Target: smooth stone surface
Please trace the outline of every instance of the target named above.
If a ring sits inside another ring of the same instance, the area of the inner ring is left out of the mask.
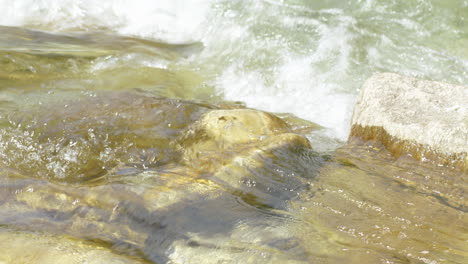
[[[54,264],[65,263],[76,264],[83,263],[92,264],[105,263],[130,264],[145,263],[140,261],[116,254],[109,249],[97,246],[91,243],[87,243],[67,237],[55,237],[42,234],[22,233],[8,233],[0,232],[0,246],[2,250],[0,252],[0,264],[5,264],[16,263],[20,264],[25,263],[33,264],[46,263]]]
[[[16,250],[0,255],[0,264],[12,262],[25,248],[33,252],[23,263],[63,263],[69,255],[67,249],[86,244],[86,249],[66,263],[91,263],[88,252],[95,252],[98,263],[128,263],[118,257],[128,255],[129,261],[147,261],[161,263],[310,263],[308,255],[297,239],[288,232],[290,222],[286,210],[304,190],[308,190],[312,179],[322,165],[322,158],[314,153],[307,138],[295,132],[310,127],[309,123],[297,122],[292,118],[286,121],[270,113],[249,109],[221,109],[214,105],[157,97],[137,92],[109,92],[90,97],[86,96],[62,104],[54,101],[46,106],[32,106],[13,116],[14,123],[7,126],[0,134],[15,144],[0,145],[0,154],[13,159],[0,161],[0,172],[4,175],[0,180],[0,222],[10,228],[24,232],[18,235],[9,231],[0,236],[5,241],[13,241]],[[81,166],[74,166],[72,153],[77,156],[76,161],[96,169],[105,167],[102,175],[80,172]],[[48,169],[48,157],[56,158],[58,168],[67,168],[65,179]],[[63,253],[48,249],[48,243],[64,245]],[[39,156],[33,167],[28,158]],[[23,120],[33,120],[25,128]],[[32,230],[38,234],[23,235]],[[103,162],[117,159],[115,163]],[[39,253],[51,251],[43,256]]]
[[[230,109],[226,110],[222,109],[208,112],[195,124],[194,130],[200,132],[202,130],[207,138],[217,141],[224,146],[229,146],[235,144],[239,144],[251,142],[259,140],[263,137],[288,132],[290,131],[289,126],[281,119],[269,113],[250,109]]]
[[[387,148],[394,152],[408,152],[423,160],[428,157],[448,165],[460,165],[465,168],[467,164],[468,140],[468,88],[461,86],[412,78],[392,73],[378,73],[367,80],[362,87],[360,97],[355,107],[352,122],[351,138],[357,136],[367,140],[372,139],[382,141]]]
[[[231,109],[227,110],[222,109],[208,111],[185,132],[178,140],[179,147],[183,153],[183,159],[191,163],[206,162],[212,163],[212,159],[219,159],[221,151],[230,156],[235,153],[241,153],[244,149],[249,149],[253,147],[260,148],[265,145],[263,142],[268,142],[268,139],[281,135],[288,134],[292,130],[288,124],[278,117],[266,112],[249,109]],[[310,149],[310,144],[305,137],[294,134],[294,136],[300,137]],[[280,143],[293,142],[287,138],[278,138]],[[270,143],[265,144],[270,146]]]

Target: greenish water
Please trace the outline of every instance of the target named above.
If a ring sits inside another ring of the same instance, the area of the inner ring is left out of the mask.
[[[118,1],[91,3],[84,1],[17,1],[13,4],[0,0],[3,16],[0,25],[0,263],[465,263],[468,257],[467,176],[459,171],[413,160],[405,156],[394,158],[376,142],[346,143],[352,109],[359,87],[372,73],[390,71],[421,78],[465,85],[468,81],[468,1],[165,1],[135,1],[131,4]]]

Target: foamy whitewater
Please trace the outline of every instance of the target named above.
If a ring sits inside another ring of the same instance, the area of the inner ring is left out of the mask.
[[[467,22],[468,2],[463,0],[443,1],[401,1],[397,0],[377,1],[365,0],[344,2],[340,1],[260,1],[158,0],[107,1],[65,0],[0,0],[0,25],[22,27],[50,32],[105,32],[178,44],[199,42],[203,44],[203,50],[177,62],[194,70],[205,76],[207,85],[213,86],[226,100],[241,101],[251,107],[279,113],[291,113],[324,126],[327,137],[343,142],[348,134],[352,111],[358,91],[364,80],[375,72],[390,71],[416,77],[465,85],[468,81]]]

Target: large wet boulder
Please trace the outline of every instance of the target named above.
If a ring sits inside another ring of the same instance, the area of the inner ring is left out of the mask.
[[[465,170],[468,166],[468,88],[461,86],[432,81],[420,80],[391,73],[376,74],[366,81],[362,88],[361,93],[353,114],[350,139],[357,137],[367,140],[376,140],[381,142],[396,156],[407,153],[422,161],[430,161],[451,167],[461,168]]]
[[[37,239],[48,241],[44,234],[68,236],[79,241],[92,241],[112,252],[157,263],[197,263],[203,260],[208,263],[310,263],[309,258],[295,237],[288,233],[289,220],[285,211],[302,190],[307,189],[317,167],[309,166],[316,157],[306,137],[295,132],[303,130],[310,125],[288,118],[282,118],[270,113],[234,106],[202,104],[198,102],[155,97],[149,94],[134,92],[108,92],[83,96],[72,100],[61,100],[60,95],[51,95],[47,104],[30,106],[11,114],[0,129],[0,186],[0,224],[25,232],[38,232]],[[34,237],[24,237],[26,247],[35,248]],[[22,240],[13,235],[5,235],[5,239]],[[15,256],[16,252],[5,257]]]
[[[246,148],[252,148],[252,144],[258,144],[260,142],[268,142],[264,140],[283,134],[289,133],[291,129],[287,123],[270,113],[249,109],[221,109],[207,112],[185,132],[183,136],[178,141],[180,147],[184,153],[184,159],[190,162],[205,161],[212,163],[213,153],[225,152],[226,154],[239,152]],[[286,143],[288,140],[283,140],[279,139],[278,142]],[[307,140],[302,137],[307,143],[303,143],[309,145]]]
[[[288,200],[296,196],[298,191],[306,186],[303,179],[296,177],[298,175],[307,175],[312,174],[302,162],[311,152],[311,146],[306,137],[292,132],[294,128],[278,117],[270,113],[251,109],[208,110],[198,121],[194,123],[178,141],[184,162],[199,174],[205,174],[212,181],[235,190],[244,190],[244,194],[255,197],[255,203],[275,208],[285,207],[278,200]]]

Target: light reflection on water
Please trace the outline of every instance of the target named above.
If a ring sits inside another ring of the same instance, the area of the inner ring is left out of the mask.
[[[305,195],[295,207],[303,220],[309,222],[311,227],[333,234],[331,239],[343,253],[338,255],[357,263],[363,258],[369,263],[376,263],[384,260],[390,263],[463,263],[466,256],[466,243],[467,233],[466,222],[467,202],[465,198],[466,178],[462,172],[426,164],[417,163],[409,157],[403,156],[396,160],[376,142],[369,144],[361,144],[341,148],[337,151],[334,163],[329,163],[323,167],[315,183],[313,196]],[[315,245],[312,241],[304,238],[304,242]]]
[[[236,263],[312,263],[325,261],[333,263],[371,263],[385,261],[392,263],[463,263],[466,253],[466,202],[463,195],[466,185],[463,178],[453,172],[431,167],[413,170],[414,162],[389,166],[390,155],[384,151],[360,145],[351,149],[342,148],[331,160],[303,149],[298,153],[283,149],[270,165],[258,168],[238,168],[244,172],[235,186],[229,184],[233,179],[222,179],[238,175],[197,171],[189,166],[182,168],[123,169],[107,176],[106,181],[76,184],[60,183],[37,179],[2,168],[0,219],[4,237],[23,240],[26,247],[35,247],[34,241],[53,240],[50,245],[71,239],[69,243],[83,243],[100,250],[98,256],[104,259],[108,253],[131,257],[132,261],[164,263],[171,261],[178,263],[195,262],[210,263],[221,261]],[[264,181],[264,175],[270,175],[277,180]],[[16,253],[6,252],[0,254],[0,259]],[[259,157],[265,164],[269,164],[269,158]],[[30,238],[32,231],[37,238]],[[79,254],[86,255],[89,249]],[[277,158],[282,164],[275,164]]]
[[[261,132],[243,143],[230,142],[228,131],[214,136],[196,126],[204,114],[219,109],[244,109],[240,103],[220,101],[211,87],[203,85],[203,77],[170,63],[186,52],[200,52],[198,44],[184,46],[150,43],[119,38],[108,44],[97,35],[50,36],[12,28],[1,28],[13,43],[1,47],[0,142],[0,246],[0,263],[16,260],[28,263],[58,263],[65,259],[68,263],[89,261],[122,263],[461,263],[467,258],[466,177],[459,172],[417,163],[403,157],[397,160],[377,145],[356,145],[343,147],[330,155],[314,152],[301,133],[311,133],[320,127],[309,122],[282,115],[289,127],[271,116],[274,131]],[[250,133],[259,127],[254,121],[247,126]],[[219,116],[220,122],[233,117]],[[25,38],[36,40],[31,46]],[[143,59],[149,51],[152,59]],[[31,254],[18,250],[19,245]]]

